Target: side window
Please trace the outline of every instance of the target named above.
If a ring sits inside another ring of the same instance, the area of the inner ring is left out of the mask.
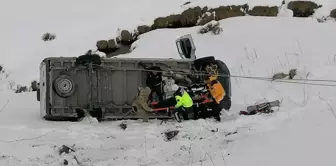
[[[196,48],[193,42],[192,38],[190,34],[183,36],[176,40],[176,44],[178,52],[179,53],[181,58],[184,59],[191,59],[195,60],[196,58],[195,52]]]

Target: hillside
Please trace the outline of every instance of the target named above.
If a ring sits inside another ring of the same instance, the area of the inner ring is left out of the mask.
[[[224,19],[219,21],[223,31],[218,35],[197,33],[202,26],[174,29],[157,29],[141,35],[132,45],[135,49],[131,53],[117,56],[133,58],[145,57],[166,58],[178,58],[174,40],[187,33],[191,33],[197,48],[197,57],[214,56],[225,62],[232,72],[232,109],[222,114],[223,122],[217,123],[210,119],[178,123],[171,121],[166,123],[156,120],[145,123],[135,120],[95,123],[87,119],[82,122],[52,122],[39,119],[40,104],[36,100],[36,94],[32,92],[14,94],[8,87],[9,81],[27,85],[30,81],[39,77],[38,65],[43,58],[53,56],[77,56],[84,53],[89,49],[95,50],[97,40],[118,37],[118,28],[131,30],[140,25],[151,25],[157,17],[184,12],[187,7],[202,6],[240,5],[246,3],[251,7],[259,5],[278,6],[283,2],[279,0],[253,0],[224,1],[214,0],[208,1],[196,0],[187,5],[181,6],[185,2],[176,0],[169,1],[157,0],[129,1],[116,2],[104,0],[94,3],[90,1],[66,1],[62,0],[50,2],[36,0],[19,2],[14,0],[0,7],[0,17],[3,22],[0,33],[2,37],[0,47],[3,52],[0,63],[9,74],[7,79],[4,72],[0,75],[0,166],[24,166],[28,165],[51,166],[67,165],[74,166],[140,165],[152,166],[191,165],[214,166],[298,166],[335,166],[334,150],[336,137],[335,129],[336,117],[334,110],[336,103],[334,95],[336,91],[336,51],[334,43],[336,25],[334,21],[319,23],[316,19],[327,15],[336,7],[336,3],[326,0],[314,0],[323,6],[315,11],[313,17],[303,18],[292,17],[292,12],[284,8],[279,13],[278,17],[244,16]],[[280,109],[271,114],[265,114],[250,116],[239,116],[238,112],[248,105],[264,100],[282,100]],[[269,77],[278,72],[287,72],[293,68],[297,69],[296,81],[273,82],[241,77]],[[177,137],[170,141],[165,141],[163,133],[168,130],[179,130]],[[41,41],[41,36],[46,32],[56,33],[56,39],[48,42]],[[71,147],[76,152],[59,156],[59,148],[63,145]],[[127,124],[127,130],[122,130],[118,125],[123,122]]]
[[[71,155],[59,156],[57,150],[62,145],[72,146],[76,150],[74,154],[82,165],[211,165],[227,165],[231,166],[248,165],[252,166],[269,165],[275,166],[292,165],[300,165],[311,166],[320,165],[333,166],[336,162],[332,153],[335,143],[336,135],[333,128],[336,122],[333,113],[335,88],[331,87],[261,81],[246,79],[233,79],[233,105],[230,113],[222,115],[223,122],[217,123],[211,120],[201,120],[182,123],[170,122],[162,124],[158,121],[154,120],[147,124],[143,124],[139,121],[126,121],[128,128],[124,131],[117,127],[121,122],[106,122],[98,124],[85,122],[77,123],[49,122],[39,119],[39,103],[35,101],[35,93],[18,94],[6,93],[1,93],[1,101],[0,105],[4,108],[1,112],[0,121],[2,134],[0,143],[2,159],[0,161],[1,165],[58,165],[66,160],[71,162]],[[168,42],[181,34],[190,33],[194,36],[198,56],[214,55],[227,63],[235,76],[271,76],[273,72],[286,71],[291,68],[298,68],[298,78],[319,79],[334,79],[335,70],[333,39],[335,23],[320,24],[310,19],[245,17],[221,20],[224,30],[219,36],[208,34],[197,34],[197,27],[182,29],[154,31],[144,35],[134,44],[138,47],[129,57],[157,56],[177,58],[173,42]],[[281,109],[270,115],[238,116],[237,112],[260,98],[283,100]],[[177,129],[181,131],[175,139],[169,142],[164,141],[162,131]],[[75,162],[67,164],[79,165]],[[238,134],[228,134],[236,131]],[[153,45],[152,40],[158,41]],[[245,30],[248,25],[250,31]],[[158,40],[163,38],[167,40]]]
[[[256,6],[274,6],[281,7],[278,16],[293,16],[293,12],[285,7],[292,1],[285,1],[285,5],[281,5],[283,0],[251,0],[225,1],[213,0],[209,1],[201,0],[186,1],[174,0],[169,1],[161,0],[144,0],[138,1],[126,0],[121,3],[107,0],[103,0],[93,3],[89,1],[81,1],[75,0],[70,2],[63,0],[52,2],[40,0],[33,0],[28,2],[15,0],[7,3],[0,7],[2,25],[0,35],[2,38],[0,45],[2,51],[0,64],[11,74],[7,80],[15,81],[16,84],[27,85],[33,80],[38,80],[39,65],[42,59],[46,57],[73,56],[78,56],[90,49],[96,50],[96,42],[99,40],[105,40],[112,39],[118,36],[121,30],[128,30],[131,32],[139,26],[144,25],[150,26],[156,18],[181,13],[190,7],[203,7],[214,8],[219,6],[232,5],[240,5],[247,4],[251,10]],[[328,16],[331,10],[336,8],[336,3],[328,0],[315,0],[313,1],[323,6],[315,10],[313,18],[320,18],[323,16]],[[48,32],[56,35],[56,39],[48,42],[41,40],[42,35]],[[186,2],[191,2],[184,6]]]

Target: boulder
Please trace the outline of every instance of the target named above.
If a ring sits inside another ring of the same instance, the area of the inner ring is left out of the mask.
[[[190,8],[182,12],[180,19],[181,26],[184,27],[191,27],[196,25],[198,20],[202,15],[203,14],[202,9],[203,8],[197,7],[193,7],[195,8]]]
[[[107,41],[107,47],[110,49],[114,50],[118,49],[118,45],[115,39],[111,39]]]
[[[151,31],[151,27],[146,25],[140,25],[142,26],[138,26],[137,29],[139,35],[146,33],[150,31]]]
[[[108,42],[105,40],[99,40],[101,41],[97,41],[96,45],[99,51],[104,50],[108,48]]]
[[[171,15],[166,17],[160,17],[155,19],[154,22],[154,23],[151,28],[154,30],[154,29],[169,28],[180,28],[181,26],[180,17],[182,16],[179,14],[173,14],[175,15]]]
[[[108,54],[115,51],[119,48],[117,43],[116,43],[115,39],[111,39],[107,41],[105,40],[101,40],[97,42],[96,47],[97,45],[97,50],[106,54]]]
[[[315,9],[322,7],[322,6],[310,1],[290,1],[287,8],[293,11],[293,16],[296,17],[309,17],[313,15],[315,11]]]
[[[179,14],[173,14],[175,15],[171,15],[167,17],[166,18],[167,21],[166,28],[179,28],[181,27],[181,23],[180,21],[181,15]]]
[[[248,14],[252,16],[273,16],[273,17],[277,16],[278,12],[278,7],[276,6],[271,7],[265,6],[257,6],[253,7],[253,9],[248,11]]]
[[[336,18],[336,9],[333,9],[330,13],[330,17],[335,18]]]
[[[204,13],[200,19],[198,20],[196,25],[204,25],[210,22],[211,21],[215,20],[215,15],[216,14],[212,13],[206,12],[208,13]]]
[[[228,18],[233,17],[244,16],[246,15],[244,11],[246,9],[242,8],[245,6],[238,6],[232,5],[234,6],[221,6],[217,8],[211,9],[210,8],[209,12],[215,12],[215,20],[217,21]]]
[[[121,32],[120,39],[121,43],[126,44],[131,44],[133,42],[133,38],[132,34],[128,31],[126,30],[122,30]]]

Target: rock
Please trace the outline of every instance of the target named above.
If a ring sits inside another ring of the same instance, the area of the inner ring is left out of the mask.
[[[206,13],[208,11],[208,7],[207,6],[203,7],[202,12],[202,13]]]
[[[166,17],[160,17],[154,20],[154,24],[152,26],[153,31],[154,29],[169,28],[180,28],[181,26],[180,17],[182,16],[179,14],[173,14],[175,15],[171,15]]]
[[[151,27],[146,25],[141,25],[143,26],[139,26],[138,25],[137,30],[139,34],[140,35],[148,32],[151,31]]]
[[[221,6],[217,8],[211,9],[210,8],[209,12],[215,12],[215,20],[217,21],[228,18],[233,17],[241,16],[245,16],[246,15],[244,11],[241,10],[244,10],[244,6],[238,6],[232,5],[234,6]]]
[[[206,12],[208,13],[204,13],[200,19],[198,21],[196,25],[204,25],[210,22],[211,21],[215,20],[215,16],[214,13],[212,13]]]
[[[115,39],[111,39],[107,41],[107,47],[108,49],[115,50],[119,48],[119,47]]]
[[[288,74],[286,74],[282,72],[278,73],[277,73],[273,75],[272,80],[283,79],[288,76],[290,75]]]
[[[315,10],[323,6],[319,5],[316,4],[316,3],[309,1],[290,1],[288,5],[288,9],[292,10],[294,14],[293,16],[296,17],[308,17],[314,14]]]
[[[291,69],[289,72],[289,79],[293,79],[295,77],[297,73],[297,69]]]
[[[179,14],[175,14],[177,15],[171,15],[167,17],[166,18],[167,22],[166,23],[166,28],[179,28],[181,27],[181,23],[180,21],[181,15]]]
[[[165,17],[159,17],[155,19],[153,24],[151,28],[154,29],[156,29],[165,28],[167,24],[167,21]]]
[[[97,50],[106,54],[108,54],[112,52],[117,50],[119,48],[115,40],[113,39],[111,39],[107,41],[105,40],[101,40],[97,42],[96,47],[97,45]]]
[[[121,43],[126,44],[131,44],[133,42],[133,38],[132,34],[128,31],[126,30],[122,30],[121,33],[120,37]]]
[[[99,51],[104,50],[108,48],[108,42],[105,40],[101,40],[97,42],[96,45]]]
[[[276,6],[271,7],[265,6],[254,6],[252,10],[248,11],[248,14],[252,16],[273,16],[273,17],[277,16],[278,12],[278,7]]]
[[[336,9],[333,9],[330,13],[330,17],[335,18],[336,18]]]
[[[190,8],[186,10],[183,12],[182,13],[180,18],[180,22],[182,27],[191,27],[196,25],[198,20],[202,15],[203,13],[201,8],[199,7],[193,7],[195,8]]]

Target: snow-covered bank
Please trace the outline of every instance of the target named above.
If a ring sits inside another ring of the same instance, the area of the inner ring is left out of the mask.
[[[212,120],[202,120],[177,123],[173,121],[165,123],[155,120],[144,124],[140,121],[127,121],[127,130],[121,130],[118,126],[122,121],[114,122],[92,123],[48,122],[39,118],[39,104],[34,93],[13,94],[0,91],[0,147],[0,165],[12,166],[23,165],[61,165],[66,158],[70,165],[80,165],[71,160],[71,155],[60,156],[57,149],[63,145],[71,146],[76,151],[74,154],[82,165],[147,165],[151,166],[158,165],[204,165],[208,166],[219,165],[238,166],[243,165],[256,166],[273,165],[271,166],[296,165],[314,166],[318,164],[328,166],[334,166],[336,161],[332,155],[336,135],[333,131],[336,122],[333,112],[336,102],[334,98],[336,91],[334,87],[283,83],[237,78],[232,78],[233,102],[231,111],[223,114],[221,123],[216,123]],[[320,24],[311,19],[248,17],[226,19],[220,22],[223,27],[223,31],[220,35],[204,34],[196,34],[199,27],[170,30],[158,30],[143,35],[135,44],[137,48],[132,54],[122,56],[136,57],[177,58],[176,49],[174,42],[176,38],[187,33],[192,33],[197,49],[197,57],[214,56],[223,60],[231,70],[233,75],[240,76],[260,76],[271,77],[274,72],[287,71],[292,68],[298,68],[298,78],[319,79],[334,79],[336,70],[334,58],[335,50],[333,43],[336,25],[332,23]],[[238,116],[237,113],[248,105],[262,98],[283,100],[281,108],[272,115]],[[176,138],[168,142],[164,140],[162,133],[168,130],[180,130]]]
[[[1,38],[0,47],[2,51],[1,58],[1,63],[11,74],[8,79],[20,84],[28,85],[33,80],[38,78],[39,64],[44,57],[77,56],[84,53],[89,49],[95,49],[96,41],[116,37],[118,29],[127,29],[132,31],[139,25],[151,25],[155,18],[172,14],[180,13],[189,7],[198,6],[202,6],[217,7],[223,5],[239,5],[247,3],[251,7],[257,5],[276,6],[280,6],[283,0],[248,0],[229,1],[210,0],[192,0],[190,4],[183,6],[186,1],[172,0],[168,1],[164,0],[148,0],[134,1],[128,0],[120,2],[116,1],[103,0],[95,2],[85,0],[81,1],[75,0],[70,2],[62,0],[56,2],[37,0],[25,1],[13,0],[0,6],[0,17],[2,24],[0,34]],[[313,0],[323,5],[323,7],[316,10],[317,14],[324,14],[328,15],[331,9],[336,8],[335,2],[328,0]],[[45,42],[41,40],[41,36],[47,32],[56,34],[56,40],[49,42]],[[289,10],[284,10],[281,15],[284,15]]]

